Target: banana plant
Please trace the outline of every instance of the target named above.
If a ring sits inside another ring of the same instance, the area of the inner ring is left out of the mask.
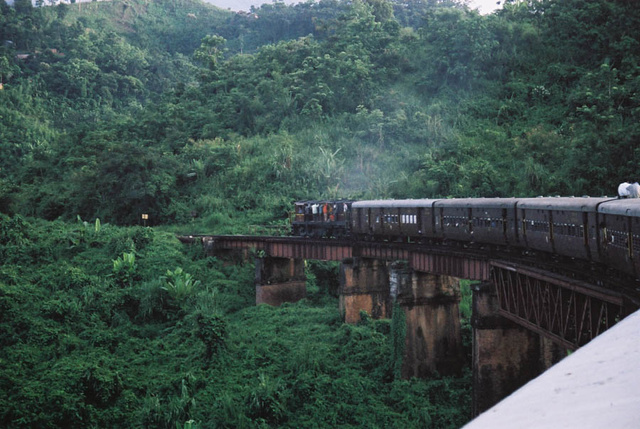
[[[113,260],[113,274],[119,284],[123,286],[131,286],[134,280],[135,272],[137,267],[135,261],[135,253],[131,252],[132,253],[123,252],[122,256],[119,257],[115,260]]]
[[[193,294],[194,290],[199,286],[200,282],[199,280],[195,280],[191,274],[185,272],[181,267],[177,267],[174,271],[167,270],[166,275],[161,278],[165,281],[165,286],[161,286],[163,290],[167,291],[170,296],[177,301],[182,301]]]

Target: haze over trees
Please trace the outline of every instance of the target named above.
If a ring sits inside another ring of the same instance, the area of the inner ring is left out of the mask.
[[[0,423],[9,427],[175,427],[191,420],[199,427],[303,427],[307,426],[458,427],[469,418],[469,378],[402,381],[393,377],[394,358],[391,323],[365,320],[358,326],[342,326],[337,313],[333,265],[309,264],[310,299],[279,309],[253,307],[251,266],[232,268],[175,242],[171,233],[247,233],[252,225],[285,226],[293,200],[324,198],[396,198],[567,195],[613,195],[619,182],[638,179],[640,120],[640,11],[634,2],[621,0],[507,1],[498,13],[484,17],[450,0],[319,0],[294,5],[266,4],[254,13],[232,13],[195,0],[131,0],[34,7],[29,0],[17,0],[12,7],[0,0],[0,390]],[[137,226],[144,212],[155,229]]]

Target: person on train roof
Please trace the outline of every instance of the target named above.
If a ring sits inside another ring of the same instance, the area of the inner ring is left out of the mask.
[[[640,186],[637,182],[633,183],[623,182],[618,187],[618,196],[621,198],[640,198]]]

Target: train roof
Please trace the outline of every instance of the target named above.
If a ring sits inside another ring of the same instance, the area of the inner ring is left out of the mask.
[[[456,198],[452,199],[447,199],[437,200],[435,207],[461,207],[472,208],[476,207],[495,208],[507,208],[514,207],[519,200],[518,198]]]
[[[409,199],[405,200],[366,200],[354,202],[352,205],[353,208],[376,208],[383,207],[387,208],[412,207],[430,207],[438,200],[434,199]]]
[[[331,204],[346,203],[350,203],[354,200],[349,200],[345,199],[335,200],[326,199],[324,200],[307,200],[295,201],[294,203],[295,205],[308,204],[323,204],[327,203]]]
[[[528,209],[548,209],[574,211],[592,211],[602,203],[613,200],[612,198],[606,197],[541,197],[537,198],[523,198],[518,200],[517,208]]]
[[[613,214],[631,216],[636,216],[640,217],[640,199],[636,198],[622,198],[620,199],[611,200],[599,206],[598,212],[608,214]]]
[[[357,201],[353,203],[352,208],[378,208],[383,207],[387,208],[416,207],[466,207],[470,208],[479,207],[508,208],[516,206],[525,209],[548,209],[574,211],[592,211],[602,204],[617,203],[605,209],[610,211],[599,210],[602,212],[640,215],[640,199],[617,199],[609,197],[539,197],[537,198],[468,198],[434,199],[382,200],[371,200]]]

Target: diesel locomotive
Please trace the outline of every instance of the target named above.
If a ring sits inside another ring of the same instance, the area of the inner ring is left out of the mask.
[[[636,277],[640,276],[640,198],[545,197],[541,198],[487,198],[339,201],[296,201],[291,233],[296,236],[351,238],[359,240],[404,241],[423,243],[454,242],[525,249],[601,263]]]

